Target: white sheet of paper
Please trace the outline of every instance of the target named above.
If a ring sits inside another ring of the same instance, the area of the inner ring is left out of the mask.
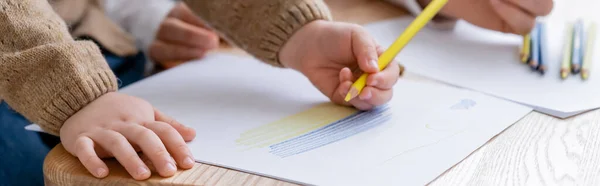
[[[269,148],[245,150],[234,142],[243,132],[305,110],[328,100],[304,76],[291,70],[269,67],[251,58],[219,54],[213,54],[200,61],[186,64],[156,75],[120,90],[125,93],[146,99],[163,112],[196,129],[198,137],[189,144],[197,161],[304,184],[315,185],[373,185],[422,185],[431,181],[467,156],[490,139],[531,111],[526,107],[479,93],[438,85],[433,85],[402,80],[398,82],[393,100],[389,104],[392,112],[391,119],[378,126],[336,142],[302,153],[282,158],[269,153]]]
[[[29,125],[28,125],[24,128],[27,130],[37,132],[48,133],[42,129],[41,128],[39,125],[35,124],[31,124]]]
[[[544,76],[530,70],[530,68],[519,61],[518,51],[522,41],[522,37],[483,29],[460,20],[454,31],[443,31],[425,28],[398,54],[397,60],[406,65],[407,71],[415,73],[457,86],[475,90],[507,99],[533,107],[537,111],[562,118],[568,117],[600,107],[600,61],[599,54],[595,56],[589,80],[583,82],[580,76],[572,76],[564,81],[560,79],[559,72],[562,56],[565,20],[572,20],[578,16],[584,16],[595,19],[596,23],[600,23],[600,16],[594,7],[600,7],[600,1],[562,0],[555,2],[555,10],[548,18],[547,32],[548,36],[548,50],[545,55],[549,69]],[[399,18],[365,25],[368,31],[382,46],[387,47],[398,37],[411,22],[413,18]],[[600,39],[595,40],[596,55],[600,46]],[[594,12],[588,11],[592,7]]]

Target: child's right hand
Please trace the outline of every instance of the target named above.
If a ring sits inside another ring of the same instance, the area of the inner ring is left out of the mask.
[[[99,158],[115,157],[135,180],[141,180],[149,178],[151,174],[150,169],[144,163],[137,154],[138,148],[149,158],[160,175],[167,177],[174,175],[177,169],[177,165],[181,168],[188,169],[193,167],[194,159],[185,142],[190,141],[195,137],[194,129],[186,127],[157,110],[149,103],[141,99],[120,93],[113,92],[103,95],[72,116],[65,122],[60,131],[61,141],[67,151],[77,157],[90,173],[99,178],[103,178],[108,175],[108,166]]]

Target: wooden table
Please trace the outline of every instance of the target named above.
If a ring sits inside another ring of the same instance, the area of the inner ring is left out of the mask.
[[[600,111],[593,111],[573,118],[562,120],[535,112],[531,113],[480,148],[464,160],[430,183],[432,185],[558,185],[600,185]],[[110,170],[110,175],[103,179],[97,179],[87,172],[78,160],[67,152],[60,144],[50,152],[45,160],[44,171],[47,185],[126,185],[130,184],[141,185],[259,185],[263,186],[276,185],[295,185],[290,183],[209,165],[197,163],[191,170],[177,172],[175,176],[168,178],[163,178],[156,175],[145,181],[141,182],[133,180],[121,166],[114,160],[106,160]],[[331,8],[336,20],[362,24],[384,19],[406,15],[405,11],[378,0],[327,0],[328,4]],[[406,78],[415,79],[424,79],[411,74],[409,68]]]

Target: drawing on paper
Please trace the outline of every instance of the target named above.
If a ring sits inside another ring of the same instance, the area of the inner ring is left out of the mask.
[[[242,133],[236,141],[238,145],[245,146],[251,148],[263,148],[268,147],[271,154],[281,157],[286,157],[291,156],[312,150],[344,139],[375,127],[392,117],[388,106],[386,105],[366,111],[359,111],[355,109],[327,103],[319,105],[308,110],[288,117],[280,120]]]
[[[475,106],[476,104],[477,103],[473,100],[469,99],[463,99],[458,103],[456,104],[451,107],[452,110],[467,110]]]
[[[461,99],[459,102],[450,106],[449,110],[444,109],[437,115],[443,115],[442,111],[443,112],[447,114],[457,114],[454,112],[462,111],[466,111],[476,106],[477,102],[471,99]],[[434,120],[433,122],[429,122],[425,124],[425,128],[435,131],[442,132],[446,132],[451,131],[458,130],[458,128],[463,128],[467,126],[463,126],[449,125],[449,121],[438,121]],[[452,122],[450,123],[461,124],[465,122],[456,121]],[[460,120],[460,117],[455,118]],[[446,112],[450,112],[451,113],[446,113]]]

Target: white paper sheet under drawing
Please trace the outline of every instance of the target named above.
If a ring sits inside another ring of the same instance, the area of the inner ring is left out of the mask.
[[[189,63],[157,75],[121,90],[126,93],[146,99],[159,109],[197,130],[197,138],[189,144],[198,161],[299,183],[314,185],[359,185],[366,182],[398,185],[398,183],[420,185],[428,183],[496,135],[531,111],[527,107],[469,91],[402,80],[398,82],[394,98],[389,105],[391,113],[386,121],[364,131],[347,136],[343,139],[297,154],[283,157],[268,147],[249,150],[240,146],[235,142],[244,132],[291,115],[304,111],[328,100],[300,74],[293,71],[269,67],[250,58],[222,55],[210,55],[200,62]],[[338,134],[321,138],[322,142]],[[349,123],[344,126],[361,124],[365,123]]]
[[[396,58],[407,67],[407,71],[419,74],[458,86],[483,92],[534,107],[538,111],[561,118],[569,117],[586,111],[600,107],[600,61],[597,54],[595,56],[589,80],[584,82],[579,76],[572,76],[563,82],[560,78],[559,74],[564,26],[564,22],[558,18],[569,19],[564,9],[582,7],[574,10],[584,10],[584,7],[600,7],[599,1],[577,4],[582,6],[568,6],[571,1],[564,1],[556,1],[556,11],[549,19],[547,30],[549,47],[546,55],[548,67],[545,77],[533,71],[519,61],[518,50],[523,38],[514,35],[485,30],[462,21],[458,23],[454,31],[440,31],[429,28],[423,29]],[[368,32],[372,34],[381,45],[387,47],[396,39],[412,20],[411,18],[400,18],[366,25]],[[596,39],[596,48],[600,48],[600,40]],[[600,18],[600,14],[597,14],[591,18]],[[588,4],[596,2],[597,6]]]

